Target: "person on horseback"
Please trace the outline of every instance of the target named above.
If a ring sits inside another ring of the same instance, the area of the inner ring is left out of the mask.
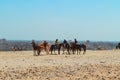
[[[36,41],[32,40],[31,44],[36,43],[34,42]]]
[[[58,47],[59,42],[57,38],[54,43],[56,47],[57,49]]]
[[[47,43],[47,41],[44,41],[43,44],[46,49]]]
[[[74,40],[75,44],[79,43],[78,42],[76,38]]]
[[[48,54],[49,54],[49,50],[50,46],[49,42],[46,41],[46,39],[43,43],[43,46],[45,47],[43,47],[47,53]]]
[[[66,48],[68,43],[67,40],[64,39],[63,43],[64,43],[65,48]]]

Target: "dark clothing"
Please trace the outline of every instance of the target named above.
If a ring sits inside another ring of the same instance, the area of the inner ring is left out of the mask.
[[[75,38],[75,44],[79,43],[78,42]]]
[[[69,43],[65,40],[62,42],[65,44]]]
[[[68,43],[65,39],[63,42],[65,47],[66,49],[68,44]]]
[[[55,42],[55,45],[59,43],[57,39]]]

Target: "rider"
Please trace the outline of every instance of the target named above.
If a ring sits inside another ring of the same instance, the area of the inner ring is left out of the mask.
[[[68,43],[67,40],[64,39],[63,44],[64,42],[64,44],[66,48]]]
[[[57,48],[58,46],[58,44],[59,42],[57,38],[54,43]]]
[[[43,44],[46,49],[47,43],[47,41],[44,41]]]
[[[79,43],[78,42],[76,38],[74,40],[75,44]]]
[[[34,42],[36,41],[32,40],[31,44],[36,43]]]

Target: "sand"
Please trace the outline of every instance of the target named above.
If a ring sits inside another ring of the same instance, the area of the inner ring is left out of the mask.
[[[88,50],[86,54],[84,56],[82,53],[79,55],[75,54],[74,56],[73,54],[69,55],[64,54],[58,55],[46,55],[45,52],[41,52],[43,53],[39,56],[33,56],[33,51],[26,51],[18,52],[20,51],[14,52],[12,51],[0,52],[0,80],[120,80],[120,50],[108,50],[96,51]]]

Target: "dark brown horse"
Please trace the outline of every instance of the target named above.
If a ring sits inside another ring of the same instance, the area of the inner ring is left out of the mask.
[[[36,56],[36,52],[37,50],[37,55],[41,55],[40,54],[43,49],[45,50],[47,54],[49,54],[49,50],[50,44],[48,43],[47,42],[45,47],[44,43],[40,43],[39,45],[36,44],[34,40],[33,39],[32,44],[31,42],[34,52],[35,57]]]
[[[52,55],[54,50],[54,54],[57,49],[58,53],[59,55],[61,50],[63,47],[63,55],[64,53],[64,52],[66,49],[68,53],[70,53],[69,50],[70,52],[70,48],[69,44],[60,43],[56,45],[55,44],[51,45],[50,50]]]
[[[83,54],[87,53],[86,52],[86,45],[84,44],[77,44],[73,42],[70,43],[70,48],[74,55],[76,50],[78,55],[78,52],[80,55],[80,53],[83,48]]]
[[[79,51],[80,49],[79,55],[83,48],[83,54],[87,53],[86,52],[86,48],[87,48],[85,44],[81,44],[77,45],[79,46]]]
[[[59,55],[60,53],[60,51],[63,46],[63,43],[62,43],[55,45],[56,44],[52,44],[50,48],[51,53],[52,55],[54,50],[54,54],[57,49]]]

